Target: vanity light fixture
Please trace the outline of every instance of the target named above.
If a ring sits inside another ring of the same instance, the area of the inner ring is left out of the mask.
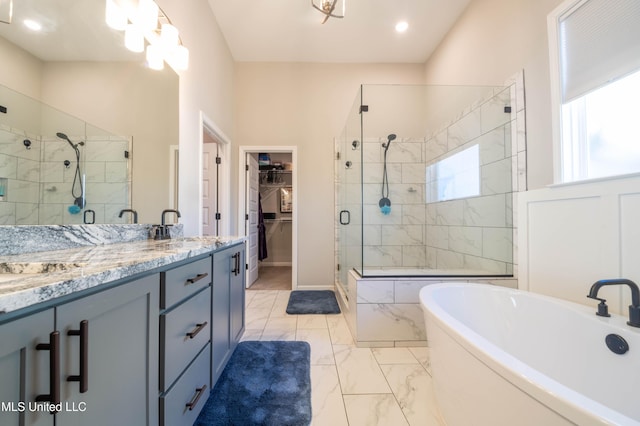
[[[116,5],[116,0],[106,0],[105,17],[106,22],[109,27],[117,30],[121,31],[125,30],[128,23],[127,15],[123,9],[117,3]]]
[[[146,58],[148,67],[157,70],[163,70],[165,61],[176,70],[184,70],[188,68],[189,56],[188,49],[182,45],[178,29],[174,26],[166,15],[153,0],[139,0],[136,7],[130,0],[106,0],[105,19],[108,25],[112,28],[125,31],[125,45],[130,51],[141,52],[145,50],[145,39],[146,43]]]
[[[134,24],[127,24],[125,31],[125,36],[124,40],[125,46],[130,51],[139,53],[145,51],[145,41],[144,34],[140,28]]]

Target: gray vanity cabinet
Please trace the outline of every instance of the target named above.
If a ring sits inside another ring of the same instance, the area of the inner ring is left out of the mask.
[[[158,425],[158,364],[159,274],[154,274],[60,305],[56,309],[57,325],[60,335],[61,398],[65,407],[56,416],[56,424],[65,426],[132,425]]]
[[[13,426],[23,425],[28,426],[43,426],[53,425],[53,416],[45,409],[38,409],[42,404],[35,406],[38,395],[49,395],[52,387],[52,381],[50,366],[51,355],[55,357],[56,351],[51,352],[46,345],[50,345],[53,340],[59,340],[59,334],[54,333],[54,309],[49,309],[44,311],[21,318],[0,326],[0,405],[0,425]]]
[[[212,383],[216,382],[241,337],[244,330],[245,296],[244,275],[245,277],[244,244],[240,243],[215,252],[213,258],[213,274],[212,321]]]
[[[210,374],[210,342],[212,262],[211,255],[173,268],[161,273],[160,358],[160,426],[180,426],[193,424],[208,398],[211,389]]]

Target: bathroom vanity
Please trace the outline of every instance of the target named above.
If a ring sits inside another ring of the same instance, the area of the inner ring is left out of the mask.
[[[0,359],[0,425],[101,425],[124,424],[147,425],[188,425],[194,422],[207,399],[210,391],[242,335],[244,328],[244,241],[236,238],[201,237],[158,241],[148,240],[1,257],[0,264],[4,271],[0,276]]]

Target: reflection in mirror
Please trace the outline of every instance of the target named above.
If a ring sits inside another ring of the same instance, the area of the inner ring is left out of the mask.
[[[84,220],[83,209],[93,209],[95,223],[115,223],[120,210],[131,205],[131,187],[129,156],[132,148],[130,138],[119,137],[35,100],[0,85],[0,99],[5,112],[0,115],[0,178],[3,196],[0,202],[0,225],[64,224],[81,224]]]
[[[84,209],[95,210],[95,223],[132,223],[132,215],[118,216],[120,209],[131,208],[137,210],[140,223],[157,223],[163,210],[170,206],[169,171],[171,146],[178,145],[178,76],[169,66],[161,71],[149,70],[144,63],[144,54],[129,52],[124,46],[123,34],[105,25],[105,0],[21,0],[14,3],[12,24],[0,24],[0,57],[3,65],[0,69],[0,105],[7,105],[7,114],[0,112],[0,204],[0,224],[55,224],[82,223],[83,213],[71,214],[68,208],[86,202]],[[22,24],[23,17],[31,15],[42,18],[45,30],[39,34],[27,33]],[[74,196],[72,189],[77,163],[74,145],[78,148],[82,193],[77,183]],[[71,143],[58,137],[57,132],[67,135]],[[23,141],[28,139],[31,143],[28,150]],[[15,111],[29,111],[18,116]],[[69,160],[69,169],[63,164]],[[135,156],[132,144],[135,139]]]

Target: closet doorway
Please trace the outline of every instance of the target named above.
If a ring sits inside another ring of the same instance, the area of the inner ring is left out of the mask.
[[[240,166],[239,187],[241,191],[239,198],[241,216],[238,223],[245,225],[239,227],[239,234],[247,237],[247,288],[260,290],[271,289],[282,289],[291,290],[297,288],[297,172],[296,167],[297,157],[295,147],[240,147]]]

